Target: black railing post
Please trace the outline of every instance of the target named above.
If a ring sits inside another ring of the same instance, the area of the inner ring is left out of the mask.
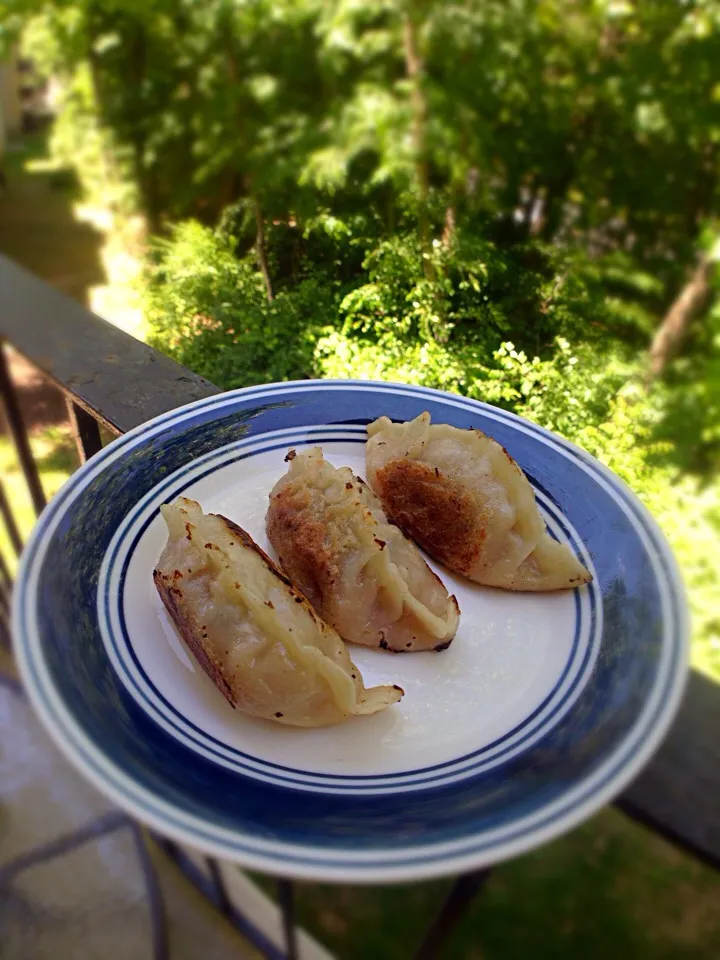
[[[486,869],[463,875],[457,878],[439,914],[426,934],[421,946],[415,955],[414,960],[436,960],[439,956],[440,949],[456,928],[474,898],[485,884],[490,874],[490,870]]]
[[[292,881],[280,878],[277,882],[278,899],[281,910],[285,942],[285,952],[286,960],[298,960],[297,931],[295,917],[294,889]]]
[[[12,580],[7,566],[1,552],[0,553],[0,648],[10,649],[11,645],[10,616],[10,606],[12,587]]]
[[[36,514],[40,514],[45,507],[46,501],[39,475],[30,446],[27,433],[20,409],[15,389],[10,376],[6,353],[4,345],[0,344],[0,395],[3,403],[8,424],[28,487]]]
[[[8,502],[2,482],[0,480],[0,515],[2,516],[8,535],[11,544],[17,556],[19,556],[22,550],[22,542],[18,528]]]
[[[147,843],[144,829],[138,824],[128,818],[145,882],[151,923],[153,946],[153,960],[169,960],[170,952],[166,907],[162,889]]]
[[[232,918],[232,906],[222,875],[220,868],[216,860],[211,857],[207,857],[206,861],[213,889],[214,897],[217,906],[226,917]]]
[[[84,463],[91,457],[102,449],[102,441],[99,426],[97,420],[85,410],[74,402],[70,397],[65,397],[69,420],[81,463]]]

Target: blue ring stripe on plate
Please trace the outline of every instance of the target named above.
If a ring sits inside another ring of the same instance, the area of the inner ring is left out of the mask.
[[[228,455],[232,449],[239,449],[248,443],[248,439],[234,443],[213,452],[214,459],[223,461],[217,466],[210,465],[203,473],[197,473],[185,484],[178,488],[176,485],[182,474],[195,469],[196,460],[177,471],[164,482],[151,490],[133,510],[129,515],[118,532],[118,539],[114,549],[111,546],[112,556],[108,565],[110,569],[115,566],[116,556],[125,543],[127,536],[123,531],[129,529],[134,522],[137,515],[141,514],[149,499],[153,501],[157,500],[159,494],[170,487],[174,487],[172,496],[177,496],[191,483],[197,482],[220,467],[226,466],[233,462],[260,453],[282,448],[287,442],[263,447],[259,445],[258,438],[251,438],[254,444],[254,448],[249,454],[242,454],[231,459]],[[124,615],[115,613],[120,622],[128,652],[136,665],[138,671],[145,679],[148,685],[167,706],[190,726],[194,726],[177,712],[157,689],[143,669],[132,647],[124,621]],[[149,524],[154,518],[154,513],[148,517],[140,531],[136,534],[132,546],[126,554],[120,581],[115,587],[114,594],[116,590],[122,591],[126,572],[136,544]],[[548,511],[569,540],[576,542],[575,552],[578,552],[576,543],[581,543],[580,539],[572,532],[567,529],[564,517],[556,511],[554,507],[547,507]],[[540,706],[526,720],[530,720],[545,704],[551,697],[566,675],[572,664],[572,654],[578,643],[578,629],[576,633],[568,665],[553,691]],[[109,594],[110,572],[105,577],[104,614],[109,621]],[[486,747],[481,752],[489,750],[497,743],[501,742],[516,731],[511,731],[498,740]],[[290,439],[298,439],[293,436],[300,430],[307,432],[305,428],[297,427],[289,431],[282,431],[290,435]],[[396,777],[398,774],[383,775],[379,774],[363,777],[357,779],[379,779],[383,776]],[[120,652],[115,640],[114,634],[108,629],[109,638],[119,656]],[[213,741],[223,748],[228,746],[206,734],[202,731],[198,731],[209,740]],[[327,437],[313,438],[324,441],[331,440],[348,440],[347,436],[342,437]],[[429,766],[418,771],[406,771],[407,776],[428,770],[437,769]],[[341,775],[324,774],[320,775],[328,778],[351,779]],[[294,772],[293,768],[268,763],[268,766],[275,766],[279,769]],[[241,753],[233,748],[232,752],[237,752],[238,754],[254,761],[258,759]],[[577,614],[582,613],[576,593],[575,597]],[[463,757],[439,766],[458,763],[467,758]],[[595,597],[592,597],[592,616],[594,620]],[[347,434],[352,432],[346,428],[342,432]],[[514,729],[520,729],[526,721]],[[318,428],[318,432],[323,433],[322,428]],[[133,679],[128,676],[128,683]],[[477,755],[473,753],[467,757]],[[117,596],[112,597],[117,600]],[[593,636],[591,631],[591,641]]]
[[[378,866],[356,856],[341,862],[337,857],[318,861],[306,855],[298,860],[291,845],[283,844],[273,852],[259,852],[239,842],[240,829],[209,834],[201,821],[188,816],[184,824],[176,809],[123,776],[122,770],[108,761],[76,721],[55,690],[37,638],[27,631],[27,619],[34,620],[30,593],[38,572],[32,569],[37,557],[42,555],[46,531],[67,499],[79,494],[97,473],[97,469],[78,480],[72,477],[41,518],[22,563],[19,594],[14,605],[14,619],[29,642],[19,650],[25,671],[37,685],[30,688],[31,697],[48,721],[60,719],[77,752],[98,781],[126,799],[130,806],[143,808],[146,818],[160,825],[160,818],[152,811],[164,808],[166,824],[172,820],[184,840],[187,832],[205,839],[206,844],[226,851],[234,847],[263,863],[301,862],[311,866],[318,863],[358,872],[361,866]],[[551,805],[552,813],[536,817],[530,825],[521,829],[518,821],[508,826],[511,831],[505,839],[496,835],[478,844],[464,845],[464,850],[479,851],[490,845],[512,847],[529,832],[537,833],[558,820],[571,822],[574,814],[594,793],[596,802],[590,804],[591,810],[598,806],[609,783],[639,752],[647,756],[660,737],[652,732],[669,692],[676,703],[682,690],[678,670],[686,662],[685,628],[687,624],[674,589],[663,591],[670,616],[663,655],[647,705],[625,739],[596,772],[586,777],[577,788]],[[448,401],[470,412],[484,410],[491,418],[517,425],[520,430],[547,438],[614,492],[616,501],[624,505],[624,511],[656,550],[653,560],[667,587],[681,583],[666,548],[646,510],[630,499],[625,487],[612,473],[573,445],[525,421],[475,401],[456,403],[448,395],[422,388],[395,388],[396,392],[436,398],[447,405]],[[209,407],[227,403],[228,396],[201,401],[179,414],[176,410],[157,419],[150,428],[154,432],[174,416],[181,421]],[[149,435],[145,424],[126,435],[113,451],[101,452],[93,459],[96,468],[110,457],[118,457],[126,445],[142,434]],[[333,386],[324,381],[304,381],[304,389]],[[362,384],[363,389],[389,390],[389,384]],[[257,388],[243,393],[241,400],[257,395]],[[426,863],[431,855],[429,851],[416,862]],[[392,862],[379,861],[391,873]],[[344,388],[358,389],[358,385],[345,383]],[[27,655],[32,647],[34,656]]]
[[[173,488],[172,496],[177,496],[191,483],[197,482],[216,470],[240,459],[284,447],[288,441],[300,441],[296,434],[300,431],[307,433],[307,429],[302,427],[296,427],[291,430],[277,432],[285,435],[289,438],[283,444],[272,444],[268,446],[262,446],[259,438],[247,438],[228,445],[213,452],[213,459],[206,462],[208,468],[202,474],[196,471],[197,460],[192,462],[174,473],[161,484],[152,489],[139,503],[128,516],[119,530],[114,548],[110,547],[108,553],[113,552],[107,567],[114,568],[116,564],[116,555],[123,548],[127,538],[127,531],[133,524],[137,516],[142,514],[143,510],[147,508],[148,503],[157,501],[160,493],[169,488]],[[116,613],[116,617],[124,631],[124,637],[126,645],[137,667],[139,673],[143,675],[148,685],[164,703],[180,716],[151,682],[138,660],[133,649],[123,622],[125,617]],[[112,599],[118,600],[116,591],[121,591],[126,571],[136,544],[155,515],[154,511],[148,518],[143,527],[137,534],[130,549],[125,556],[122,576],[119,583],[113,583]],[[578,553],[577,544],[583,545],[579,537],[567,528],[564,517],[556,511],[553,505],[546,508],[567,538],[576,543],[575,552]],[[341,430],[344,436],[332,437],[316,437],[312,439],[324,442],[328,440],[335,441],[348,440],[348,434],[352,436],[353,432],[364,434],[364,430],[358,427],[356,431],[346,428]],[[106,570],[104,581],[105,593],[104,612],[106,619],[110,621],[108,595],[110,588],[110,572]],[[561,683],[572,665],[571,656],[568,665],[556,687],[541,705],[517,729],[539,712]],[[243,454],[232,458],[228,455],[234,450],[240,450],[250,442],[253,444],[253,450],[247,454]],[[183,473],[193,470],[193,476],[187,483],[180,487],[176,486]],[[497,743],[511,735],[516,731],[511,731],[507,735],[484,748],[481,752],[485,752]],[[109,639],[120,656],[113,632],[108,629]],[[227,746],[199,730],[203,736],[224,748]],[[376,776],[380,779],[383,775],[377,774],[357,779],[372,779]],[[579,614],[581,610],[576,595],[576,610]],[[462,757],[448,763],[457,763],[466,758]],[[336,775],[327,774],[321,775],[332,779]],[[292,771],[292,768],[279,766],[280,769]],[[576,632],[574,647],[577,647],[578,637]],[[590,614],[594,620],[595,611],[593,607]],[[237,753],[241,756],[247,756],[233,749],[232,753]],[[435,769],[434,767],[422,768],[422,771]],[[317,432],[322,434],[324,429],[319,427]],[[417,772],[421,771],[407,771],[407,775]],[[592,641],[594,635],[591,628],[590,636]],[[384,776],[397,777],[397,773]],[[590,603],[595,605],[595,596]],[[132,678],[128,677],[128,682],[132,684]],[[587,562],[586,558],[580,557],[582,561]],[[193,725],[181,717],[191,727]],[[257,760],[253,756],[248,759]],[[467,756],[476,756],[474,753]],[[220,464],[215,463],[220,460]]]
[[[288,860],[298,864],[304,863],[342,869],[345,862],[348,867],[358,868],[358,861],[354,858],[347,861],[309,858],[287,853],[291,845],[283,844],[281,854],[276,857],[279,864]],[[189,828],[179,823],[179,830],[192,829],[196,836],[202,836],[208,844],[221,842],[223,846],[233,845],[240,851],[255,854],[252,848],[239,843],[234,832],[220,840],[207,830],[203,822],[198,820]],[[546,825],[564,817],[562,813],[555,813],[518,831],[511,839],[515,840],[534,832]],[[407,865],[422,864],[434,859],[447,857],[447,853],[442,852],[435,855],[430,853],[411,858],[403,857],[401,862]],[[478,837],[479,843],[463,845],[463,853],[468,854],[481,851],[496,844],[492,837],[482,840]],[[599,786],[604,785],[614,778],[615,770],[622,769],[628,758],[616,755],[616,762],[601,780]],[[95,762],[96,758],[88,754],[79,743],[78,746],[87,762],[96,770],[96,775],[104,781],[106,775]],[[371,870],[388,863],[387,858],[369,862],[363,858],[361,865],[365,869]],[[163,814],[171,819],[176,816],[176,810],[161,800],[161,805],[168,808]],[[670,672],[666,677],[663,691],[667,693],[675,676]],[[656,718],[663,706],[664,698],[660,695],[652,719]],[[43,679],[37,675],[34,662],[29,660],[28,664],[37,681]],[[588,795],[598,792],[598,787],[594,783],[584,791]],[[400,862],[399,851],[394,851],[392,863]],[[127,797],[133,795],[122,789],[122,783],[116,788]],[[638,747],[634,747],[629,753],[630,758],[638,752]],[[580,806],[581,799],[573,804],[574,808]],[[152,802],[158,799],[153,795],[148,796]],[[673,626],[677,626],[678,621],[673,616]],[[51,697],[54,692],[51,687],[47,692]],[[152,810],[152,806],[145,806],[147,811]],[[153,820],[153,816],[148,812],[148,819]],[[260,856],[268,857],[267,852]]]
[[[433,853],[429,851],[414,857],[398,857],[398,851],[393,852],[392,862],[386,858],[373,861],[363,858],[360,864],[355,857],[344,861],[335,858],[331,860],[312,858],[288,852],[294,848],[288,844],[284,844],[275,856],[265,851],[259,853],[251,847],[238,842],[237,831],[229,832],[220,839],[206,830],[202,821],[198,820],[189,825],[178,822],[178,831],[191,830],[196,837],[201,837],[209,847],[219,844],[227,851],[228,846],[249,855],[273,861],[280,865],[289,861],[298,864],[342,871],[347,869],[371,871],[389,865],[421,865],[449,857],[447,852]],[[508,844],[518,841],[527,836],[560,819],[566,819],[566,815],[560,810],[515,832],[510,838],[498,841],[494,837],[479,835],[474,843],[463,843],[462,853],[468,856],[494,846],[501,842]],[[629,759],[637,753],[639,748],[635,746],[626,757],[616,754],[614,768],[608,769],[598,785],[594,783],[585,790],[585,796],[600,793],[600,788],[612,780],[618,770],[623,768]],[[95,757],[84,749],[81,743],[75,744],[100,781],[105,781],[109,773],[97,765]],[[138,803],[137,796],[124,790],[122,783],[115,785],[118,792],[125,795],[132,807]],[[166,823],[176,817],[176,810],[161,800],[161,805],[168,808],[163,814]],[[152,812],[152,806],[145,806],[147,820],[159,822]],[[31,660],[27,665],[37,681],[42,681]],[[654,721],[662,707],[662,697],[652,716]],[[664,690],[669,691],[673,676],[668,675]],[[573,807],[578,808],[584,798],[582,794],[579,799],[575,798]],[[149,795],[150,801],[158,801],[154,795]],[[51,695],[55,692],[50,688],[46,693]]]
[[[143,668],[135,652],[128,634],[121,601],[127,569],[136,545],[155,516],[153,511],[136,534],[130,547],[125,554],[117,592],[111,596],[109,589],[110,574],[116,563],[117,555],[124,546],[128,534],[121,535],[111,551],[105,585],[103,604],[106,621],[110,621],[110,601],[115,598],[126,651],[149,687],[170,713],[182,721],[202,738],[198,743],[213,743],[237,756],[253,761],[262,769],[266,767],[297,775],[291,779],[275,776],[275,780],[284,780],[295,787],[303,784],[297,777],[308,776],[307,771],[298,770],[245,754],[207,734],[177,711],[152,682]],[[438,778],[425,777],[421,780],[410,780],[409,778],[456,766],[473,759],[484,760],[486,754],[528,725],[553,698],[575,663],[582,623],[582,609],[577,591],[574,592],[576,615],[574,639],[568,660],[555,686],[537,708],[523,721],[501,737],[477,751],[433,766],[390,774],[375,774],[354,776],[320,773],[308,783],[315,785],[321,780],[350,782],[359,790],[359,781],[395,781],[401,778],[404,786],[422,782],[426,787],[438,785]],[[544,734],[575,692],[584,675],[586,664],[595,651],[599,638],[596,633],[596,587],[589,591],[591,618],[588,645],[575,678],[563,697],[542,721],[542,726],[534,729],[492,758],[493,766],[497,765],[506,752],[514,750],[532,736]],[[194,461],[167,478],[150,492],[154,501],[168,488],[173,488],[173,496],[179,495],[188,485],[199,481],[219,468],[210,462],[206,471],[195,475],[182,486],[176,486],[182,475],[197,466]],[[288,441],[262,446],[258,444],[258,438],[254,438],[256,447],[249,453],[229,458],[230,447],[240,448],[247,440],[214,451],[214,460],[221,459],[223,467],[256,454],[284,448]],[[572,543],[577,554],[577,536],[567,528],[565,518],[553,507],[545,507],[566,536]],[[146,496],[128,516],[119,532],[129,529],[145,508]],[[144,702],[148,710],[152,709],[150,702],[134,682],[131,676],[125,673],[126,683],[131,686],[133,695]],[[108,629],[106,639],[110,640],[120,661],[123,655],[113,632]],[[475,766],[463,768],[463,779],[474,774]],[[314,438],[320,441],[335,440],[340,438],[322,436]],[[179,740],[193,739],[190,734],[180,735]],[[166,715],[168,725],[178,729]],[[256,771],[244,769],[250,776]],[[372,791],[375,786],[369,785],[365,789]],[[293,429],[293,435],[304,428]]]
[[[506,418],[501,418],[504,419]]]

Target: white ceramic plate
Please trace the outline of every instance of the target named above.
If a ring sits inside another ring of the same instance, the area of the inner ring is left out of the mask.
[[[256,868],[292,876],[355,881],[413,879],[482,866],[531,847],[567,829],[612,797],[646,761],[673,716],[682,687],[686,655],[686,614],[672,557],[653,522],[624,485],[586,454],[533,425],[494,408],[420,388],[364,383],[307,382],[256,387],[199,402],[155,420],[113,443],[77,473],[44,514],[24,559],[15,608],[15,629],[26,681],[39,712],[68,754],[92,780],[135,815],[175,838]],[[471,584],[431,563],[458,599],[462,613],[459,632],[448,651],[403,655],[352,647],[367,684],[399,683],[407,693],[400,703],[381,713],[320,730],[298,730],[256,720],[231,709],[184,648],[153,589],[151,574],[167,535],[158,507],[181,493],[239,523],[271,554],[263,528],[268,491],[285,470],[286,449],[321,444],[329,461],[364,474],[365,423],[382,413],[403,421],[428,408],[437,422],[478,427],[501,441],[529,475],[550,531],[569,544],[595,576],[592,584],[574,591],[542,595],[508,593]]]

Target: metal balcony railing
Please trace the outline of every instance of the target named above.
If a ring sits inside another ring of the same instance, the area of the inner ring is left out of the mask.
[[[0,255],[0,343],[9,344],[63,391],[80,456],[83,461],[102,448],[101,426],[116,436],[162,413],[189,402],[218,393],[217,387],[99,318]],[[616,803],[622,811],[710,865],[720,869],[720,686],[693,670],[676,722],[652,762]],[[153,839],[175,860],[216,905],[267,957],[297,957],[292,883],[280,880],[277,894],[285,932],[285,951],[280,953],[253,927],[253,918],[238,913],[224,884],[222,865],[207,858],[200,869],[197,857],[159,836]],[[0,399],[35,510],[39,515],[46,502],[4,350],[0,349]],[[484,871],[459,878],[415,957],[426,960],[435,956],[488,874]],[[167,944],[158,887],[153,881],[151,864],[140,838],[140,851],[148,876],[148,900],[155,926],[155,956],[167,956]],[[10,648],[9,612],[11,585],[8,560],[0,555],[0,644]],[[19,555],[22,545],[12,508],[0,482],[0,515],[11,549]],[[37,855],[53,856],[90,837],[71,838],[58,849],[39,851]],[[120,823],[111,822],[104,829],[115,829]],[[143,834],[126,817],[124,822]],[[0,885],[6,872],[0,868]]]

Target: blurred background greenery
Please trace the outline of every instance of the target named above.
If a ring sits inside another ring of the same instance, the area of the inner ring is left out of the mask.
[[[526,416],[583,446],[622,476],[649,507],[669,537],[682,567],[693,609],[693,664],[720,680],[719,538],[720,528],[720,189],[720,2],[716,0],[319,0],[6,0],[0,12],[0,50],[31,62],[54,123],[3,162],[12,175],[41,174],[72,195],[75,213],[105,237],[102,256],[106,280],[90,306],[224,388],[308,376],[363,377],[427,384],[488,401]],[[666,953],[654,948],[647,956],[717,956],[678,946]],[[566,894],[588,865],[572,861]],[[604,841],[629,853],[613,826]]]

